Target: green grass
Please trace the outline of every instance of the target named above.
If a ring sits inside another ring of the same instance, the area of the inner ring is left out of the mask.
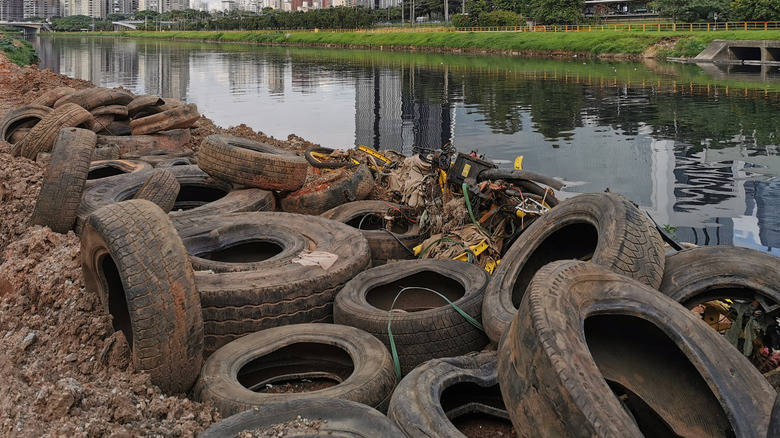
[[[373,33],[355,32],[341,33],[319,32],[218,32],[143,32],[129,31],[99,33],[105,36],[120,36],[138,38],[171,39],[222,42],[310,45],[326,44],[349,47],[378,47],[452,49],[460,49],[478,51],[510,51],[576,53],[596,55],[640,55],[651,46],[675,39],[676,45],[665,45],[658,53],[664,57],[691,57],[696,55],[714,39],[765,39],[780,40],[780,31],[722,31],[700,32],[661,32],[621,31],[599,32],[485,32],[463,33]]]
[[[39,59],[37,53],[29,42],[22,40],[14,39],[0,34],[0,51],[4,52],[12,62],[20,66],[24,66],[38,63]]]

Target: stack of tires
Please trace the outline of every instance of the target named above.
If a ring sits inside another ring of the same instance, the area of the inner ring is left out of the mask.
[[[779,433],[770,418],[776,393],[756,368],[725,339],[689,309],[716,299],[780,304],[780,263],[775,256],[746,249],[723,247],[694,248],[667,255],[655,225],[632,202],[614,193],[588,193],[567,199],[533,221],[503,253],[494,273],[460,260],[415,260],[411,248],[425,239],[402,205],[366,199],[376,180],[365,164],[347,170],[340,181],[313,187],[305,185],[310,166],[302,156],[259,142],[221,134],[205,138],[196,157],[173,147],[166,152],[144,146],[177,143],[196,118],[193,107],[154,96],[132,96],[120,91],[58,89],[0,123],[3,139],[15,139],[15,150],[30,159],[50,150],[49,163],[31,221],[63,233],[72,229],[81,235],[82,268],[88,292],[97,294],[115,329],[129,344],[135,370],[144,371],[164,390],[214,404],[226,419],[203,433],[205,437],[282,427],[299,434],[378,437],[474,437],[470,424],[475,417],[483,429],[477,436],[763,436]],[[97,127],[130,135],[96,135]],[[112,137],[112,146],[97,148],[101,138]]]

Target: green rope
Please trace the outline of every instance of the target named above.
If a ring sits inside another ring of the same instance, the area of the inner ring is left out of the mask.
[[[446,297],[440,293],[432,289],[423,287],[403,287],[394,299],[388,312],[388,323],[387,327],[391,353],[393,360],[396,376],[400,380],[402,376],[401,374],[400,363],[391,327],[393,309],[397,300],[404,291],[411,289],[423,290],[432,292],[442,298],[468,322],[478,329],[484,332],[484,327],[475,319],[466,313]]]
[[[472,208],[469,197],[468,192],[469,184],[464,182],[462,185],[462,190],[464,198],[468,211],[471,220],[474,225],[476,225],[479,230],[488,237],[492,237],[492,234],[483,228],[476,219],[473,213]]]

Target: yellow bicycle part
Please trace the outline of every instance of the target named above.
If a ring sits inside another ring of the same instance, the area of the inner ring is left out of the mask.
[[[326,162],[331,160],[332,158],[330,154],[326,153],[312,151],[308,153],[315,159],[320,162]],[[360,162],[350,157],[350,161],[355,164],[360,164]]]
[[[521,170],[522,170],[522,164],[524,156],[521,155],[516,158],[514,162],[514,169]]]
[[[377,159],[387,164],[393,161],[382,154],[368,147],[363,145],[358,145],[357,150],[361,151],[368,154]]]

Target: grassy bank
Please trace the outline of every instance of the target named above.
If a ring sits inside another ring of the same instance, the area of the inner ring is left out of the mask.
[[[656,53],[662,57],[688,57],[695,56],[714,39],[767,39],[780,40],[780,31],[739,31],[685,32],[641,32],[631,31],[581,32],[546,32],[412,33],[350,32],[346,33],[308,32],[287,33],[283,32],[190,32],[182,31],[150,32],[125,31],[104,33],[101,35],[140,38],[184,39],[202,41],[304,45],[333,45],[345,47],[452,50],[539,54],[544,53],[558,53],[585,54],[595,56],[638,56],[657,46]]]
[[[20,66],[24,66],[32,64],[37,64],[39,60],[37,53],[29,42],[23,40],[15,39],[0,33],[0,51],[4,52],[12,62]]]

